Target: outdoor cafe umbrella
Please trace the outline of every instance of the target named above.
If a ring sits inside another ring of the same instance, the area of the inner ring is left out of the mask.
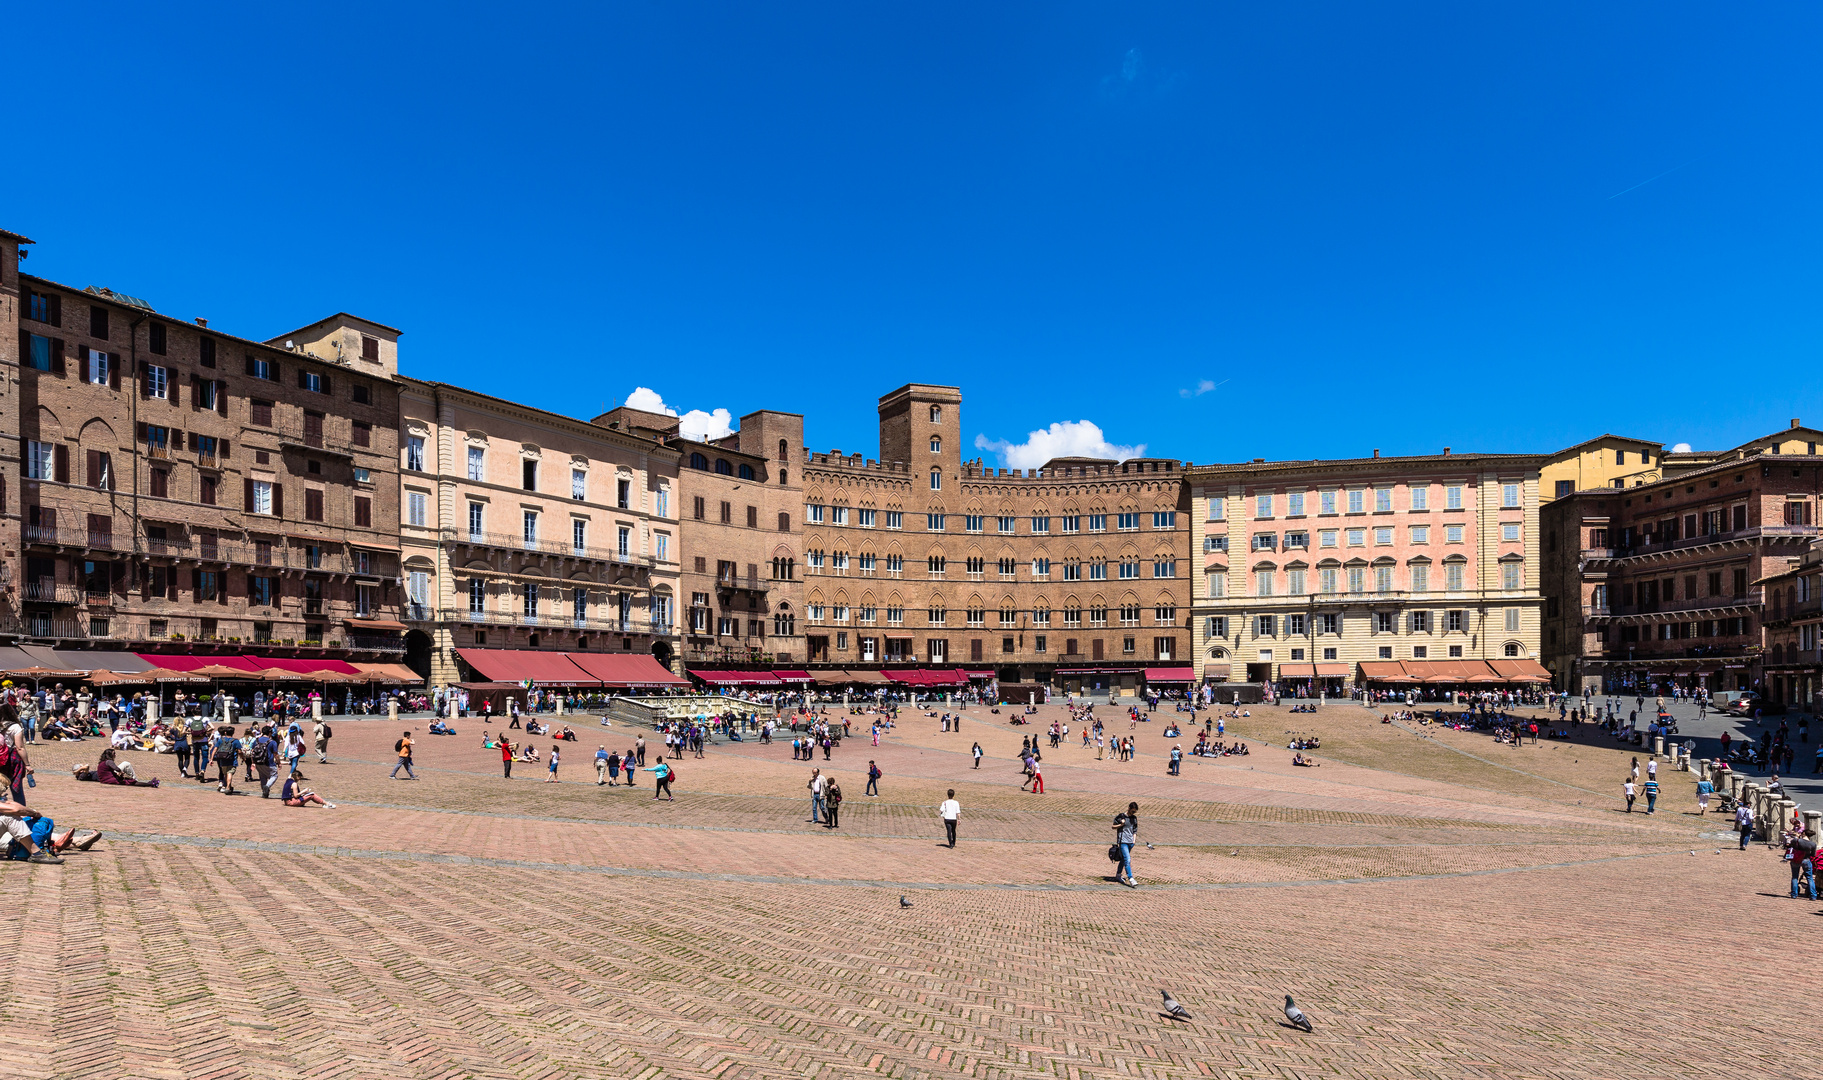
[[[213,664],[192,669],[191,674],[209,679],[244,679],[250,677],[250,673],[243,669],[219,664]]]
[[[79,670],[62,670],[45,668],[40,665],[27,668],[10,670],[0,673],[8,677],[28,678],[32,680],[35,688],[40,680],[44,678],[57,678],[80,679],[86,672]]]
[[[130,684],[139,684],[147,681],[142,677],[143,673],[120,673],[105,669],[96,669],[89,672],[86,681],[96,686]]]
[[[162,668],[154,667],[132,675],[133,681],[140,683],[185,683],[206,682],[207,678],[199,676],[192,672],[183,672]]]

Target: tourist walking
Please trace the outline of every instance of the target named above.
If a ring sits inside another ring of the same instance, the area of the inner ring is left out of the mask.
[[[416,780],[412,767],[412,749],[413,741],[409,730],[402,733],[401,738],[395,742],[395,750],[398,760],[388,778],[396,778],[400,769],[404,769],[408,779]]]
[[[514,749],[512,744],[503,734],[499,738],[499,745],[503,767],[504,778],[510,780]]]
[[[1814,864],[1818,854],[1818,840],[1814,829],[1807,829],[1793,840],[1791,848],[1791,897],[1801,899],[1808,893],[1808,899],[1814,902],[1819,899]]]
[[[1626,812],[1632,813],[1635,801],[1637,796],[1636,785],[1632,777],[1625,780],[1623,785],[1626,804]]]
[[[1120,865],[1117,880],[1128,887],[1137,888],[1137,883],[1132,869],[1131,856],[1132,847],[1137,840],[1139,824],[1138,803],[1131,802],[1126,812],[1115,817],[1113,827]]]
[[[599,745],[595,757],[595,763],[598,777],[597,786],[602,786],[606,783],[609,755],[604,745]]]
[[[558,783],[558,770],[560,754],[560,744],[554,743],[548,762],[546,783]]]
[[[1746,850],[1750,841],[1754,827],[1754,812],[1750,803],[1743,801],[1737,808],[1735,817],[1736,827],[1740,835],[1739,850]]]
[[[825,827],[831,829],[839,828],[839,819],[840,805],[843,797],[839,784],[832,778],[827,786],[824,797],[826,822]]]
[[[1656,810],[1656,803],[1659,793],[1659,785],[1656,779],[1649,778],[1644,785],[1643,791],[1648,803],[1648,814],[1654,814]]]
[[[234,736],[233,727],[223,726],[219,731],[212,745],[211,756],[218,769],[218,791],[230,795],[234,794],[233,783],[241,752],[240,744]]]
[[[1697,800],[1699,808],[1699,816],[1706,814],[1708,803],[1715,789],[1714,783],[1706,778],[1699,781],[1697,788]]]
[[[327,752],[329,741],[332,736],[332,728],[323,718],[318,718],[313,725],[313,740],[319,763],[328,763]]]
[[[955,797],[955,789],[948,789],[946,799],[938,808],[940,817],[944,823],[946,832],[948,847],[952,849],[956,846],[958,824],[960,813],[960,806]]]
[[[668,801],[675,801],[671,791],[671,785],[675,772],[668,763],[661,759],[647,771],[654,771],[656,779],[654,798],[656,802],[661,796]]]
[[[874,761],[870,759],[868,770],[868,779],[864,794],[868,797],[878,797],[877,786],[878,781],[883,774]]]
[[[983,751],[979,743],[975,742],[971,750],[973,762],[973,768],[977,770],[980,768],[981,761],[983,757]]]

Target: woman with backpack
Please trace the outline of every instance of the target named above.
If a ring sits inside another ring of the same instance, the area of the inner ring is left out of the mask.
[[[654,800],[658,800],[662,794],[667,801],[675,801],[671,791],[671,784],[675,775],[675,770],[661,757],[654,766],[650,766],[647,770],[655,773],[656,779]]]

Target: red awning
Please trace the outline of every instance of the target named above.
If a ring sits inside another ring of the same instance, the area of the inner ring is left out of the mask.
[[[1504,680],[1511,682],[1551,682],[1551,673],[1536,661],[1529,659],[1498,659],[1486,661]]]
[[[172,671],[186,672],[213,665],[235,668],[246,671],[250,676],[261,672],[275,664],[271,658],[256,659],[244,656],[228,656],[157,654],[138,654],[143,660],[157,667]]]
[[[364,618],[348,618],[343,621],[351,630],[379,632],[405,632],[408,628],[406,624],[395,620]]]
[[[1194,680],[1194,669],[1190,667],[1149,667],[1144,669],[1144,677],[1149,682],[1189,682]]]
[[[341,674],[361,674],[362,670],[354,665],[340,660],[332,659],[300,658],[277,658],[243,657],[257,663],[265,669],[275,668],[299,674],[312,674],[326,671]]]
[[[808,671],[789,669],[785,670],[774,670],[772,673],[774,677],[787,682],[811,682],[815,680]]]
[[[991,670],[973,670],[964,672],[969,679],[994,679],[998,677],[995,672]]]
[[[605,686],[631,687],[655,687],[687,685],[687,681],[668,670],[650,655],[641,653],[623,653],[617,654],[572,652],[565,654],[571,662],[587,674],[597,679]]]
[[[459,657],[488,680],[499,682],[521,682],[528,679],[541,684],[569,686],[598,686],[600,681],[588,676],[561,652],[536,650],[478,649],[457,649]]]

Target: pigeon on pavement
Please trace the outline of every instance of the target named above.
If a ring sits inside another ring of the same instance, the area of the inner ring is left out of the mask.
[[[1313,1032],[1312,1024],[1300,1008],[1296,1006],[1291,996],[1288,993],[1285,997],[1284,1015],[1291,1024],[1300,1028],[1307,1033]]]
[[[902,908],[909,908],[914,905],[903,895],[899,898],[899,903]]]
[[[1171,1018],[1188,1021],[1192,1018],[1191,1014],[1173,997],[1169,991],[1161,989],[1165,1011]]]

